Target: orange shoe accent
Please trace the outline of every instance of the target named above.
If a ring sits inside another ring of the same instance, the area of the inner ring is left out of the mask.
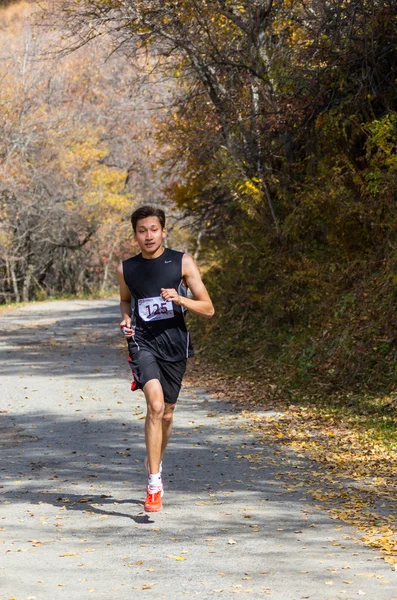
[[[147,495],[146,500],[144,506],[144,510],[147,512],[158,512],[162,510],[162,499],[161,501],[162,491],[160,490],[158,491],[153,493],[147,492]]]

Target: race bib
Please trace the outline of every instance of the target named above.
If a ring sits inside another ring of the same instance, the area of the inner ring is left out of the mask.
[[[145,321],[151,321],[167,319],[174,317],[173,305],[172,301],[166,301],[161,297],[154,297],[150,298],[138,299],[138,308],[139,316]]]

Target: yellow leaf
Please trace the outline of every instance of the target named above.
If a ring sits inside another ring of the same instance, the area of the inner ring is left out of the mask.
[[[232,539],[229,539],[228,544],[231,545],[238,543]]]
[[[70,553],[65,553],[58,556],[63,557],[76,556],[80,553],[76,552],[68,552]]]
[[[167,555],[167,557],[175,560],[182,561],[186,560],[186,557],[182,556],[174,555]]]

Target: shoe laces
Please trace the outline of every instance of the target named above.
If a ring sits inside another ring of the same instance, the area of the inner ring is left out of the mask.
[[[150,495],[154,495],[162,491],[162,490],[161,486],[148,486],[148,494]]]

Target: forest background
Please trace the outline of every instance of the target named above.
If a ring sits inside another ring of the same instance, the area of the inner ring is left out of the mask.
[[[393,0],[83,0],[76,2],[59,0],[53,3],[1,2],[0,17],[0,131],[0,301],[5,304],[65,294],[102,293],[112,289],[116,263],[131,252],[130,212],[142,202],[163,205],[169,214],[170,244],[196,256],[217,310],[215,319],[191,323],[201,364],[214,364],[237,388],[254,379],[257,393],[288,402],[312,402],[366,418],[361,423],[376,430],[388,444],[396,445],[397,271],[396,224],[397,172],[397,6]]]

